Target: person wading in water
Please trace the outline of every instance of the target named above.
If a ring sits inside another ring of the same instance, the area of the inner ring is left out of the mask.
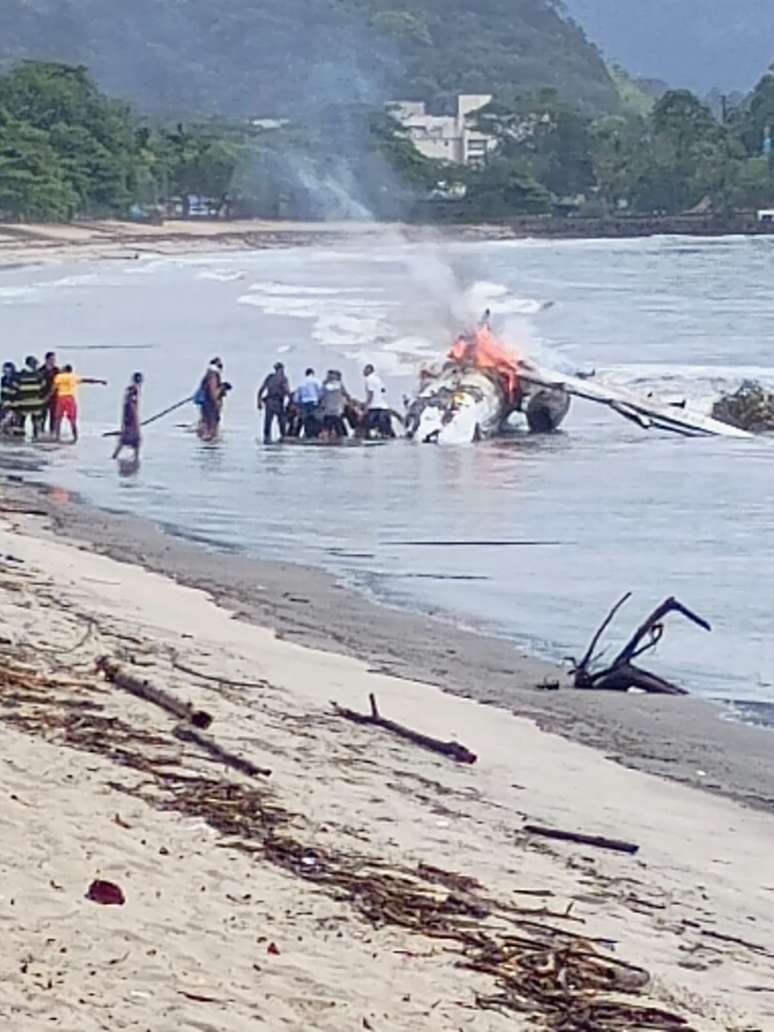
[[[223,400],[226,390],[222,377],[223,367],[222,359],[215,357],[210,363],[194,399],[200,410],[200,421],[198,429],[198,433],[201,439],[209,441],[213,440],[217,435],[221,418]]]
[[[343,384],[341,371],[330,369],[322,386],[321,410],[323,419],[322,430],[322,436],[326,439],[339,439],[347,437],[348,433],[344,418],[344,414],[347,404],[351,399]]]
[[[391,410],[387,398],[386,388],[381,378],[376,372],[372,364],[367,364],[363,371],[366,394],[365,406],[366,418],[364,429],[367,438],[376,433],[385,438],[395,437],[392,425]]]
[[[62,371],[55,376],[53,383],[56,399],[54,436],[57,441],[61,440],[61,431],[63,419],[67,418],[71,427],[73,444],[78,441],[78,426],[77,389],[80,384],[96,384],[106,386],[108,381],[101,379],[81,377],[73,373],[73,367],[68,364],[63,367]]]
[[[56,414],[56,394],[54,386],[54,381],[60,370],[56,363],[56,356],[54,352],[48,352],[45,356],[43,365],[39,369],[44,380],[47,400],[47,406],[44,416],[42,429],[46,429],[47,423],[48,432],[53,435],[55,430]]]
[[[281,437],[285,437],[286,429],[286,422],[285,407],[286,399],[292,395],[282,362],[277,362],[274,367],[274,371],[266,377],[258,392],[257,399],[257,407],[259,411],[265,408],[263,437],[265,444],[270,444],[272,440],[272,434],[274,419],[278,422]]]
[[[121,426],[120,436],[112,457],[117,460],[123,448],[127,447],[134,450],[134,462],[138,462],[141,442],[139,402],[140,404],[140,393],[143,382],[143,375],[138,372],[133,374],[132,378],[125,392],[122,409]]]

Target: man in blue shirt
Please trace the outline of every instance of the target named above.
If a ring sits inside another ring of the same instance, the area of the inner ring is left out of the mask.
[[[315,438],[319,436],[320,428],[320,423],[317,417],[317,411],[319,407],[322,394],[322,387],[312,368],[307,368],[304,380],[294,393],[294,400],[301,410],[303,421],[305,438]]]

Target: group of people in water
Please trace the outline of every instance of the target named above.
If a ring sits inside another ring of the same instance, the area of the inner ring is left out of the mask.
[[[392,421],[397,415],[390,406],[385,385],[370,363],[363,369],[365,400],[357,400],[346,390],[340,370],[330,369],[322,380],[317,377],[313,368],[307,368],[303,380],[294,390],[280,361],[261,383],[257,395],[257,407],[263,418],[263,441],[268,444],[274,440],[276,426],[280,439],[300,438],[335,441],[351,436],[389,438],[395,436]],[[69,363],[59,367],[55,352],[48,352],[41,362],[29,355],[19,369],[12,361],[3,364],[0,385],[0,434],[24,439],[62,441],[63,427],[68,424],[72,441],[77,442],[79,433],[77,392],[81,384],[107,385],[107,380],[78,375]],[[219,432],[224,402],[232,386],[225,381],[223,361],[216,357],[211,360],[195,394],[146,422],[151,421],[192,400],[199,408],[197,432],[203,440],[213,441]],[[120,430],[111,435],[118,439],[112,458],[119,458],[124,448],[132,449],[134,461],[138,459],[141,441],[140,397],[144,380],[142,372],[133,374],[123,396]]]
[[[58,365],[55,352],[47,352],[42,361],[28,355],[20,368],[8,360],[3,364],[0,382],[0,434],[9,437],[60,442],[67,423],[72,443],[77,442],[79,436],[78,389],[83,384],[107,386],[107,380],[78,375],[71,364]],[[139,398],[143,377],[141,373],[134,373],[124,394],[121,423],[114,459],[118,457],[124,447],[132,448],[137,459],[140,443]]]
[[[0,432],[10,436],[31,436],[34,440],[47,433],[54,440],[60,441],[64,421],[68,422],[73,442],[78,440],[78,418],[77,391],[80,384],[94,384],[105,385],[108,381],[76,375],[71,364],[58,367],[55,352],[48,352],[41,363],[33,356],[28,356],[20,368],[10,361],[3,363],[0,384]]]
[[[304,438],[323,440],[340,440],[351,435],[387,438],[395,436],[392,424],[394,413],[389,405],[386,387],[370,363],[364,369],[365,401],[358,401],[346,390],[340,370],[331,369],[321,381],[313,368],[307,368],[302,382],[293,390],[282,362],[277,362],[260,386],[257,395],[257,409],[263,416],[263,440],[267,445],[274,440],[275,425],[281,439]],[[210,362],[194,398],[200,412],[198,432],[201,439],[212,440],[218,433],[224,399],[232,387],[223,379],[223,363],[219,357]]]

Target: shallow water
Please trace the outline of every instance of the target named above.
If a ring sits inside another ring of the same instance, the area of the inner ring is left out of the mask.
[[[491,303],[497,329],[532,355],[568,369],[591,368],[617,382],[709,405],[713,395],[751,375],[772,383],[774,240],[758,239],[490,243],[416,247],[392,238],[339,251],[308,249],[0,271],[0,315],[9,358],[54,348],[84,374],[109,377],[111,388],[82,387],[81,400],[85,435],[77,449],[44,447],[34,450],[50,462],[45,477],[104,506],[142,513],[198,540],[263,556],[322,564],[380,599],[494,631],[554,657],[579,653],[609,607],[627,589],[636,593],[617,625],[620,637],[665,595],[674,594],[713,623],[711,636],[674,617],[653,665],[700,693],[756,701],[774,701],[774,649],[769,585],[774,573],[774,519],[771,506],[772,441],[685,440],[644,432],[594,405],[576,403],[561,435],[448,449],[404,443],[362,448],[264,448],[256,443],[255,387],[279,356],[297,379],[306,365],[343,368],[350,389],[359,394],[362,360],[372,358],[384,374],[396,405],[411,387],[418,362],[438,355],[453,328]],[[119,477],[99,432],[114,426],[123,384],[136,367],[147,374],[146,415],[194,391],[207,359],[221,353],[234,390],[228,401],[223,439],[206,446],[179,424],[193,421],[190,408],[148,429],[141,471],[135,476]]]

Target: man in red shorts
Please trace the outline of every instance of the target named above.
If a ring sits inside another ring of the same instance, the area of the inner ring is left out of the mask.
[[[61,433],[62,421],[66,418],[70,423],[73,443],[78,441],[78,430],[77,389],[80,384],[92,384],[107,385],[107,380],[81,377],[74,373],[72,366],[68,364],[55,376],[53,384],[55,399],[55,413],[54,436],[57,441],[61,440]]]

